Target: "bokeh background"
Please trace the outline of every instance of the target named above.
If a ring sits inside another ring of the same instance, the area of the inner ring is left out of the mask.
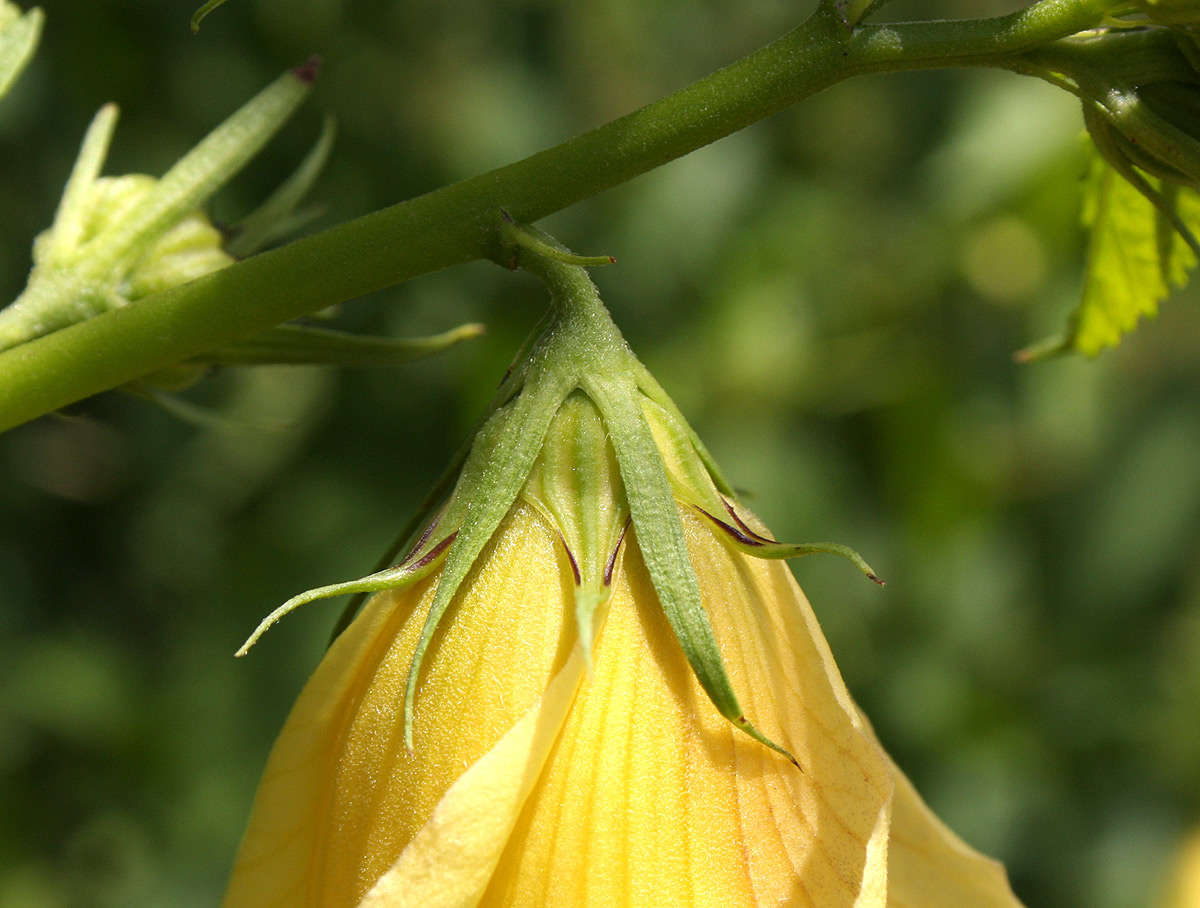
[[[1006,861],[1016,892],[1031,906],[1152,906],[1172,850],[1200,818],[1200,302],[1183,292],[1115,353],[1016,367],[1011,352],[1059,328],[1080,290],[1083,238],[1077,224],[1082,122],[1072,100],[1053,88],[1001,72],[952,71],[871,77],[842,84],[768,121],[549,219],[546,226],[575,248],[618,256],[597,279],[618,323],[781,539],[833,539],[856,545],[890,582],[881,592],[836,559],[795,563],[853,691],[891,752],[939,814],[975,846]],[[321,651],[339,606],[315,604],[277,627],[245,662],[231,654],[260,616],[297,590],[362,573],[387,545],[464,435],[545,302],[533,280],[480,262],[423,278],[337,310],[340,326],[410,335],[481,319],[490,333],[439,358],[391,370],[235,370],[210,377],[186,396],[222,416],[224,427],[196,427],[133,397],[110,394],[0,436],[0,906],[207,906],[218,900],[269,744]],[[211,210],[223,222],[243,214],[302,156],[329,111],[341,126],[334,158],[314,194],[331,224],[518,158],[637,107],[784,32],[813,4],[679,0],[233,0],[190,36],[191,0],[48,0],[43,48],[0,112],[0,300],[14,297],[25,280],[31,237],[47,225],[85,125],[102,102],[117,100],[123,111],[107,173],[160,172],[266,81],[316,51],[327,61],[312,101]],[[1018,4],[999,0],[910,0],[887,7],[889,17],[1004,13]]]

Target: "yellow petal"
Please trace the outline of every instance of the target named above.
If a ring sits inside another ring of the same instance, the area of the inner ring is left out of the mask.
[[[892,769],[895,786],[890,854],[889,895],[887,905],[891,908],[1012,908],[1021,904],[1011,891],[1003,865],[971,849],[933,814],[904,774],[893,764]]]
[[[702,592],[734,686],[751,721],[798,757],[804,772],[737,731],[717,714],[699,686],[663,616],[633,540],[594,655],[593,676],[582,686],[540,783],[532,795],[481,905],[603,906],[882,905],[885,899],[888,822],[892,785],[890,767],[847,693],[812,614],[785,565],[751,560],[718,541],[704,522],[685,513],[685,529]]]
[[[520,504],[506,520],[457,598],[433,645],[418,695],[415,757],[403,749],[399,708],[409,657],[432,596],[433,581],[402,594],[377,596],[331,650],[294,708],[270,759],[227,897],[228,906],[371,906],[687,906],[814,905],[824,907],[1016,905],[1000,867],[965,846],[931,814],[882,749],[849,695],[811,610],[785,564],[752,559],[728,546],[689,508],[682,518],[706,609],[748,719],[796,755],[804,771],[732,728],[702,692],[664,618],[632,535],[593,657],[593,674],[584,678],[570,617],[574,578],[557,538],[532,508]]]
[[[518,507],[503,524],[460,591],[430,649],[416,701],[414,756],[408,755],[403,744],[400,713],[410,656],[433,594],[433,579],[401,593],[377,595],[332,647],[304,689],[271,753],[226,895],[226,908],[277,906],[354,906],[393,864],[452,783],[496,743],[544,692],[551,677],[567,660],[575,635],[563,632],[573,580],[556,537],[529,507]]]
[[[494,870],[528,794],[537,781],[546,758],[557,737],[586,669],[584,652],[576,646],[566,666],[553,677],[545,693],[501,740],[454,783],[390,871],[368,893],[358,908],[392,908],[404,905],[418,905],[424,908],[468,908],[477,904]]]

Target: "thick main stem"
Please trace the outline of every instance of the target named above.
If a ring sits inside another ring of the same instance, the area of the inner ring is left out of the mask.
[[[100,315],[0,354],[0,431],[65,405],[304,314],[460,262],[499,255],[495,226],[502,207],[520,221],[532,222],[741,129],[847,77],[863,73],[967,65],[1001,65],[1006,57],[1093,25],[1098,19],[1101,0],[1044,0],[1026,10],[996,19],[864,27],[849,34],[827,3],[805,23],[764,48],[644,108],[522,161],[376,212],[258,256],[175,289],[139,300],[135,305]]]

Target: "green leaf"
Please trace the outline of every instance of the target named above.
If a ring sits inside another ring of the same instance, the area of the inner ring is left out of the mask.
[[[1092,158],[1084,188],[1082,222],[1090,230],[1082,300],[1070,318],[1066,336],[1058,343],[1037,345],[1020,356],[1026,360],[1054,352],[1077,351],[1093,357],[1107,347],[1116,346],[1143,316],[1152,317],[1173,288],[1183,288],[1198,260],[1183,232],[1200,230],[1200,195],[1193,189],[1145,177],[1142,188],[1133,185],[1097,153]]]
[[[738,514],[733,504],[725,503],[725,508],[733,522],[725,520],[699,506],[692,506],[723,533],[728,541],[739,550],[751,556],[766,559],[789,559],[814,554],[833,554],[847,559],[869,579],[881,586],[887,585],[856,550],[842,544],[829,542],[797,543],[784,543],[761,535],[750,527]]]

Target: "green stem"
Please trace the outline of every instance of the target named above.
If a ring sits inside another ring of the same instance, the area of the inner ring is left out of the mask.
[[[867,73],[967,65],[998,66],[1031,47],[1095,26],[1102,14],[1103,0],[1045,0],[1017,13],[990,19],[866,26],[849,33],[825,4],[807,22],[754,53],[642,109],[519,162],[390,207],[257,256],[183,286],[138,300],[136,305],[105,313],[0,354],[0,431],[99,392],[318,309],[398,283],[418,275],[477,258],[499,258],[498,211],[505,208],[518,221],[531,223],[725,136],[850,76]]]

